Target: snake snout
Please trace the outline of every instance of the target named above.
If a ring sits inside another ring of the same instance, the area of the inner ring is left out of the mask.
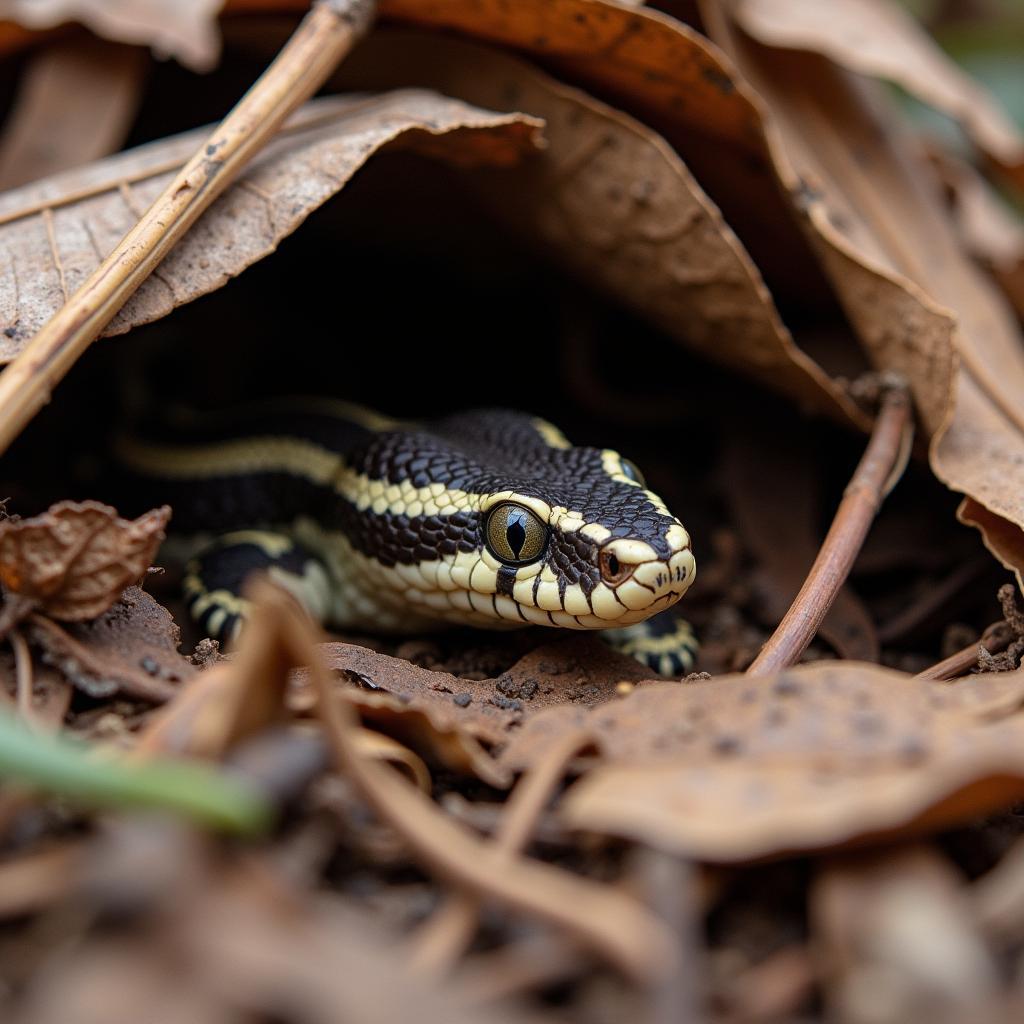
[[[599,564],[602,580],[613,589],[620,604],[631,612],[654,611],[666,608],[680,598],[695,578],[695,561],[687,543],[678,542],[674,536],[670,545],[674,549],[667,559],[659,555],[651,545],[636,539],[618,539],[610,541],[600,549]]]

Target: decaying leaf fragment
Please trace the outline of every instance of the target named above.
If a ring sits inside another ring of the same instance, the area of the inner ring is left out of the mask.
[[[158,56],[173,56],[196,71],[210,70],[219,54],[219,36],[216,19],[224,0],[0,0],[0,19],[11,21],[30,29],[48,29],[73,21],[84,24],[97,34],[118,42],[150,46]]]
[[[11,626],[9,607],[15,602],[24,610],[41,610],[53,618],[65,621],[84,621],[102,614],[120,597],[125,587],[141,578],[148,569],[161,541],[172,510],[167,506],[152,510],[132,522],[122,519],[113,508],[94,501],[76,502],[65,501],[52,506],[47,512],[27,520],[9,519],[0,523],[0,580],[6,592],[5,625]]]
[[[24,630],[43,662],[78,689],[95,698],[109,697],[116,693],[155,703],[163,703],[175,696],[178,686],[195,675],[195,667],[178,651],[180,632],[169,612],[141,588],[129,586],[111,608],[93,620],[60,625],[44,615],[31,615]]]
[[[706,683],[645,685],[626,697],[589,710],[566,708],[544,712],[526,723],[501,760],[512,771],[524,766],[569,729],[588,729],[605,761],[569,790],[562,808],[568,825],[626,837],[711,861],[744,861],[791,851],[830,849],[870,837],[893,836],[935,829],[994,809],[1024,795],[1024,671],[973,677],[953,685],[920,680],[875,666],[846,662],[802,666],[766,680],[727,675]]]
[[[148,66],[144,50],[84,36],[52,44],[35,53],[22,79],[0,139],[0,190],[5,190],[105,156],[122,148],[142,96],[143,80]]]
[[[951,195],[951,213],[965,248],[991,272],[1020,317],[1024,319],[1024,224],[989,183],[974,167],[947,154],[934,156],[942,178]]]
[[[781,0],[734,0],[731,6],[736,19],[746,32],[762,43],[775,47],[820,53],[852,71],[894,81],[910,93],[960,122],[976,144],[1002,163],[1012,165],[1024,161],[1024,139],[1007,114],[979,83],[955,64],[900,4],[891,0]]]
[[[869,357],[876,365],[906,376],[925,427],[931,435],[930,462],[938,478],[1021,531],[1024,527],[1024,420],[1018,397],[1024,387],[1024,339],[1007,303],[966,253],[943,206],[939,183],[921,159],[876,83],[860,78],[816,55],[776,51],[751,40],[710,0],[702,8],[713,36],[765,99],[765,132],[776,170]]]
[[[354,645],[335,642],[320,646],[323,662],[347,684],[342,691],[366,723],[412,747],[430,762],[444,766],[448,771],[472,775],[497,788],[507,788],[513,775],[487,751],[505,744],[523,722],[553,706],[592,707],[612,697],[620,684],[630,685],[643,678],[647,671],[633,659],[610,650],[593,636],[572,635],[535,648],[495,679],[471,680],[429,669]],[[298,673],[298,701],[305,702],[309,683],[308,672]]]
[[[164,316],[179,305],[214,290],[270,252],[312,212],[340,190],[373,153],[396,140],[465,165],[513,163],[537,148],[540,124],[536,119],[481,110],[424,90],[409,90],[381,96],[319,99],[303,107],[253,161],[234,186],[218,199],[123,307],[104,333],[114,336]],[[203,129],[166,139],[4,194],[0,201],[0,362],[10,361],[110,252],[183,165],[208,133]]]

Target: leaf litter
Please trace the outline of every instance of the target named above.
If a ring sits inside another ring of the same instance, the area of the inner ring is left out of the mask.
[[[537,145],[539,121],[481,111],[428,92],[411,90],[377,98],[325,98],[306,106],[261,155],[239,183],[220,199],[161,267],[159,274],[142,286],[111,324],[108,334],[117,334],[169,314],[175,307],[219,287],[256,260],[268,254],[315,209],[337,192],[374,151],[406,134],[409,146],[424,145],[431,134],[450,135],[447,144],[430,150],[466,162],[514,162]],[[5,194],[0,199],[0,238],[9,260],[0,288],[0,315],[4,324],[0,358],[10,360],[98,264],[172,178],[207,132],[201,130],[155,143]]]
[[[1005,654],[989,650],[995,577],[963,572],[965,540],[922,464],[895,491],[908,501],[895,550],[876,545],[801,666],[758,678],[739,675],[784,610],[825,531],[823,520],[858,448],[793,416],[792,401],[862,428],[871,425],[870,391],[811,360],[812,325],[789,300],[777,305],[730,214],[729,188],[692,174],[673,148],[682,125],[702,138],[708,160],[748,154],[763,186],[774,186],[765,154],[785,186],[769,218],[791,205],[843,306],[833,336],[907,378],[932,441],[934,473],[972,482],[961,516],[986,516],[986,541],[1017,568],[1020,528],[1006,484],[973,485],[1013,454],[1017,427],[999,389],[1012,387],[1014,333],[990,284],[967,260],[1007,233],[955,224],[919,151],[892,141],[898,132],[869,85],[856,90],[824,59],[742,40],[705,5],[705,27],[738,61],[732,68],[700,33],[654,11],[589,0],[507,5],[389,0],[384,15],[516,48],[521,58],[426,34],[375,39],[343,69],[342,78],[396,91],[366,99],[322,99],[304,108],[126,306],[110,333],[141,325],[216,289],[272,250],[330,197],[349,190],[369,151],[384,151],[365,173],[418,149],[464,168],[458,186],[501,211],[537,249],[675,338],[782,391],[781,406],[726,375],[710,385],[691,362],[682,381],[691,416],[659,457],[710,524],[691,613],[705,639],[704,673],[668,683],[589,636],[500,641],[324,639],[287,595],[263,585],[237,648],[223,654],[205,640],[186,658],[172,614],[136,584],[152,562],[167,517],[131,522],[87,502],[0,524],[0,562],[12,651],[0,655],[3,704],[0,757],[8,784],[0,793],[0,902],[5,1020],[65,1020],[87,1004],[110,1020],[387,1020],[814,1019],[897,1022],[947,1011],[982,1020],[1021,999],[1013,976],[985,944],[997,937],[1009,964],[1024,942],[1006,907],[1020,906],[1020,856],[1002,855],[1019,828],[1012,807],[1022,798],[1020,618],[1011,584],[1000,591]],[[14,292],[7,354],[12,357],[134,219],[122,187],[155,196],[203,134],[162,141],[0,198],[11,251],[39,261],[29,300]],[[920,92],[959,110],[981,144],[996,153],[999,116],[944,65],[925,65],[909,29],[888,39],[887,64],[856,69],[887,75],[901,55]],[[944,662],[928,615],[962,615],[946,626],[968,653],[951,684],[924,678]],[[271,830],[258,840],[224,843],[196,822]],[[776,879],[803,872],[784,911],[765,920]],[[898,619],[902,598],[931,591],[941,577],[943,601]],[[61,724],[86,750],[41,737]],[[802,45],[852,62],[824,36]],[[772,5],[736,4],[725,17],[743,18]],[[173,580],[147,577],[172,608]],[[722,408],[723,380],[745,415]],[[879,183],[874,204],[861,188],[868,173]],[[969,435],[959,464],[946,443]],[[704,448],[723,464],[704,477]],[[161,818],[127,814],[139,801]]]

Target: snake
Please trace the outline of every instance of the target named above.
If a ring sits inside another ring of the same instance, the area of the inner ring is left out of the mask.
[[[686,623],[663,614],[682,598],[696,577],[690,534],[646,483],[637,465],[610,448],[575,446],[548,420],[512,410],[486,409],[455,413],[427,422],[398,420],[334,398],[277,399],[208,414],[178,414],[159,427],[126,435],[117,442],[118,459],[144,496],[173,506],[175,532],[191,540],[183,587],[190,614],[207,634],[224,642],[237,636],[248,613],[244,582],[260,570],[293,593],[320,622],[336,629],[398,634],[423,633],[448,625],[503,629],[533,626],[610,631],[623,649],[669,675],[690,667],[695,643]],[[661,625],[643,632],[646,621]]]

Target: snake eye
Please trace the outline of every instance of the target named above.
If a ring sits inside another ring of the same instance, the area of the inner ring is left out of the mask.
[[[631,461],[625,458],[620,458],[622,474],[642,487],[646,487],[646,482],[642,473],[636,465]]]
[[[534,513],[521,505],[504,503],[491,510],[486,523],[486,538],[488,548],[495,557],[507,564],[521,565],[536,561],[543,553],[547,543],[548,529]]]

